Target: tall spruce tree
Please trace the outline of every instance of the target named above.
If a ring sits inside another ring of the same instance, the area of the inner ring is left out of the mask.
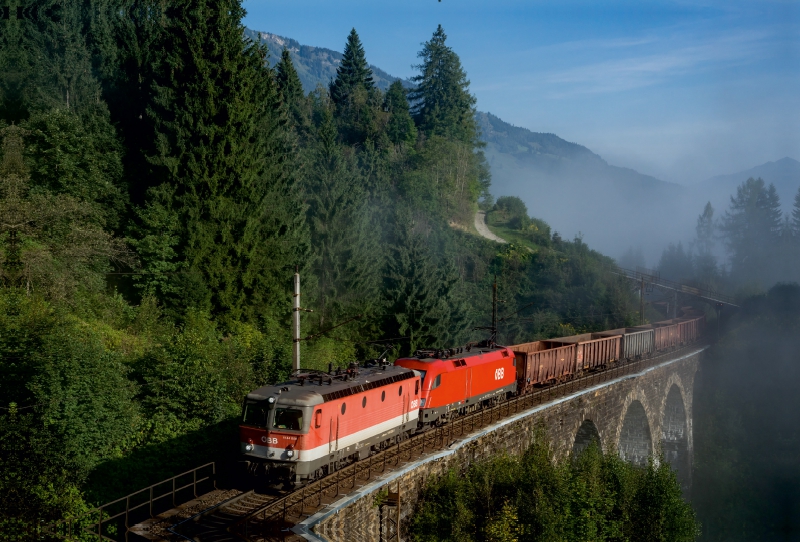
[[[694,259],[696,276],[700,281],[714,285],[718,280],[718,269],[716,257],[714,253],[715,243],[715,237],[714,210],[710,202],[707,202],[703,212],[697,219],[695,244],[696,252]]]
[[[782,227],[782,217],[779,198],[773,183],[767,187],[762,179],[750,178],[737,188],[737,194],[731,197],[731,204],[722,221],[722,229],[731,258],[731,272],[737,280],[765,284],[771,280],[770,270],[764,268],[764,262],[768,262],[774,254]]]
[[[386,130],[387,135],[391,142],[396,145],[403,144],[413,144],[417,136],[417,131],[409,111],[409,105],[406,93],[401,82],[398,80],[391,84],[384,98],[384,108],[390,115]]]
[[[275,69],[276,78],[281,100],[286,108],[295,128],[300,129],[306,129],[308,122],[308,113],[307,102],[300,79],[294,66],[289,49],[283,48],[280,61],[276,64]]]
[[[323,105],[318,114],[322,118],[312,149],[312,165],[306,179],[306,197],[314,257],[314,267],[317,280],[317,322],[320,328],[328,326],[335,320],[358,314],[372,315],[379,304],[383,255],[378,242],[380,233],[372,222],[373,215],[362,175],[352,155],[346,155],[340,143],[331,109]],[[362,319],[362,325],[372,319]]]
[[[401,208],[395,216],[395,232],[390,254],[387,260],[384,289],[388,318],[383,330],[391,336],[407,337],[405,354],[412,354],[417,348],[434,347],[447,347],[463,336],[463,330],[468,326],[463,305],[457,295],[458,275],[449,261],[441,261],[431,247],[431,239],[423,236],[424,226],[415,219],[410,211]]]
[[[446,36],[440,24],[431,39],[423,44],[423,48],[417,55],[423,62],[415,67],[421,72],[411,80],[418,85],[411,93],[412,113],[420,130],[428,135],[436,135],[454,139],[473,145],[478,143],[478,131],[474,116],[476,100],[469,92],[469,83],[458,56],[446,43]]]
[[[178,308],[194,292],[205,292],[208,307],[228,322],[238,319],[252,320],[273,308],[281,310],[288,301],[285,283],[286,268],[303,264],[308,247],[303,207],[293,173],[286,133],[287,119],[280,112],[278,92],[272,73],[264,65],[265,51],[242,38],[241,18],[244,12],[238,0],[178,0],[167,7],[166,26],[157,47],[161,61],[156,70],[153,104],[147,112],[155,126],[158,153],[151,160],[166,185],[153,197],[144,213],[161,218],[145,225],[141,240],[162,236],[162,218],[174,226],[173,239],[159,241],[158,246],[166,249],[167,261],[142,256],[146,267],[179,266],[172,286],[180,293],[173,299]]]
[[[793,205],[792,214],[791,221],[792,219],[792,229],[794,233],[795,237],[800,238],[800,187],[795,196]]]
[[[351,95],[356,88],[361,88],[368,92],[375,88],[372,76],[372,72],[366,60],[364,48],[354,27],[348,36],[341,62],[337,70],[336,78],[331,82],[329,90],[333,103],[338,106],[343,105]]]

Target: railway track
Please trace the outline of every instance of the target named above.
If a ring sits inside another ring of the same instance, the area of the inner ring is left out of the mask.
[[[230,527],[255,510],[263,508],[273,501],[280,498],[281,494],[269,494],[259,493],[254,490],[250,490],[225,500],[171,526],[167,531],[177,539],[193,541],[200,540],[204,542],[239,542],[244,539],[230,531]]]
[[[322,508],[386,472],[427,454],[447,448],[458,440],[486,426],[523,411],[592,386],[643,370],[697,347],[697,342],[658,356],[634,361],[618,362],[612,366],[568,381],[551,385],[527,394],[504,401],[496,405],[462,417],[442,426],[411,437],[363,460],[352,464],[338,471],[267,503],[243,516],[228,527],[229,531],[250,542],[268,542],[291,539],[287,529]]]

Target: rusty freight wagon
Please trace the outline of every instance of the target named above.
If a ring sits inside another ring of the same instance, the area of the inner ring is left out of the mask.
[[[674,338],[677,334],[675,329],[661,322],[660,323],[648,324],[637,326],[631,329],[638,331],[642,331],[651,330],[653,333],[655,351],[662,351],[670,349],[675,343]]]
[[[673,320],[674,324],[677,326],[678,334],[678,344],[682,345],[691,343],[695,341],[699,338],[702,324],[704,317],[693,317],[691,318],[681,318]]]
[[[514,353],[516,360],[518,391],[523,394],[529,391],[535,386],[567,380],[575,374],[576,370],[575,364],[577,347],[573,344],[567,345],[550,341],[536,341],[515,345],[509,347]]]
[[[620,336],[616,335],[604,337],[597,337],[596,334],[588,333],[574,336],[552,339],[548,342],[564,345],[575,344],[576,348],[576,365],[579,371],[582,370],[589,371],[601,368],[620,359],[622,341]]]
[[[622,338],[620,359],[626,359],[630,360],[646,358],[652,355],[655,349],[655,333],[653,329],[620,328],[618,329],[594,333],[593,336],[600,338],[602,337],[619,336]]]

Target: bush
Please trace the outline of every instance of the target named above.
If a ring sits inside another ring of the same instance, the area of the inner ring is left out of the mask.
[[[682,499],[680,486],[674,473],[664,460],[651,460],[644,469],[625,462],[613,451],[604,454],[595,442],[578,457],[570,457],[556,461],[543,430],[539,428],[532,444],[521,457],[501,456],[471,465],[465,474],[452,470],[425,487],[410,525],[411,538],[418,541],[574,541],[625,540],[633,542],[678,542],[694,540],[699,531],[692,508]]]

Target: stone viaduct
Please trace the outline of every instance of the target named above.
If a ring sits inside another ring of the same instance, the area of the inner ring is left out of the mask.
[[[432,453],[387,474],[334,503],[294,527],[294,532],[309,540],[326,541],[375,541],[398,538],[387,535],[387,516],[395,517],[398,510],[376,505],[376,497],[382,492],[399,490],[401,496],[400,523],[413,513],[419,491],[430,477],[439,475],[453,467],[462,468],[473,461],[489,457],[501,451],[517,454],[527,448],[536,425],[544,424],[557,454],[563,456],[581,449],[596,438],[604,450],[616,449],[623,458],[636,463],[646,463],[648,456],[660,449],[676,471],[685,492],[690,489],[693,446],[692,431],[692,402],[694,381],[703,347],[699,346],[669,358],[650,368],[584,389],[517,414],[455,442],[448,450]]]

